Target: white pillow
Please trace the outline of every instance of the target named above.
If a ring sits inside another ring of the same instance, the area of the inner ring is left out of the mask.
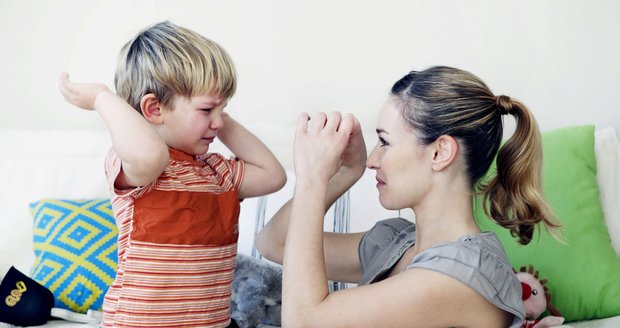
[[[620,259],[620,142],[613,127],[607,127],[595,130],[595,152],[597,164],[597,180],[600,191],[601,204],[605,215],[605,220],[610,236],[613,248]]]
[[[11,266],[15,266],[18,270],[28,274],[34,261],[32,234],[32,218],[29,211],[28,204],[43,198],[84,198],[107,197],[108,193],[104,173],[104,157],[111,144],[106,131],[30,130],[0,130],[0,148],[3,154],[0,164],[0,180],[3,184],[0,193],[0,277],[3,277]]]

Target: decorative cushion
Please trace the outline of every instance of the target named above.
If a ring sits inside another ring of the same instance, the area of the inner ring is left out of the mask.
[[[55,306],[83,313],[90,309],[101,310],[104,296],[116,275],[117,263],[117,230],[109,199],[66,200],[58,199],[45,199],[29,205],[34,219],[33,237],[36,260],[31,273],[31,277],[52,291],[56,300]]]
[[[595,130],[595,150],[597,166],[597,181],[599,186],[601,202],[608,231],[610,235],[612,244],[619,259],[620,259],[620,142],[613,127],[607,127]]]
[[[560,242],[547,233],[546,229],[537,229],[531,242],[526,246],[518,244],[515,238],[511,237],[509,231],[495,224],[486,217],[482,208],[480,198],[477,199],[474,212],[482,230],[495,231],[502,242],[513,267],[517,269],[531,264],[540,272],[540,276],[548,279],[547,286],[552,297],[551,302],[568,321],[585,320],[620,315],[620,263],[612,247],[609,234],[604,222],[596,176],[596,163],[594,149],[594,126],[575,126],[543,133],[543,185],[546,198],[563,226],[561,232],[566,243]]]

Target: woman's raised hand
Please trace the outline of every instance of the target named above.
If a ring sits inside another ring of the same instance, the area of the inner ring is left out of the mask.
[[[327,182],[343,165],[355,165],[359,160],[360,139],[363,146],[363,140],[357,120],[350,114],[342,115],[338,112],[333,112],[328,116],[323,113],[318,113],[311,118],[307,113],[302,113],[298,119],[297,128],[294,145],[294,161],[297,178],[319,179]]]
[[[67,73],[63,72],[60,77],[59,82],[59,89],[66,101],[82,109],[93,110],[95,105],[95,101],[98,95],[102,92],[109,91],[109,90],[104,84],[90,83],[74,83],[70,81]]]
[[[359,121],[353,116],[353,123],[350,137],[341,157],[341,166],[336,175],[353,175],[350,177],[356,181],[362,175],[365,170],[366,166],[367,153],[365,144]]]

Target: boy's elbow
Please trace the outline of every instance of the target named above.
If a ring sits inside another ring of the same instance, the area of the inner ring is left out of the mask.
[[[165,169],[169,162],[169,153],[167,148],[159,150],[156,148],[148,152],[145,152],[141,154],[132,154],[135,156],[125,156],[123,159],[123,170],[125,174],[126,183],[130,186],[144,186],[156,180]]]
[[[283,188],[287,182],[287,176],[285,171],[281,166],[280,168],[276,174],[276,178],[274,180],[274,188],[275,188],[274,192],[279,190]]]
[[[276,169],[271,170],[266,176],[265,182],[266,190],[266,194],[273,193],[278,191],[282,189],[285,185],[287,181],[287,177],[285,171],[281,166]]]
[[[152,168],[152,170],[160,173],[165,169],[169,162],[170,156],[169,151],[167,147],[160,147],[150,151],[146,157],[146,155],[142,158],[143,162],[142,165],[145,167]]]

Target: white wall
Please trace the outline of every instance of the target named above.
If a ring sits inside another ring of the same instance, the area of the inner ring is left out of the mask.
[[[229,112],[267,141],[284,163],[290,165],[293,126],[298,113],[337,110],[356,113],[368,133],[366,142],[374,143],[373,129],[377,110],[393,82],[411,69],[422,69],[430,65],[443,64],[470,70],[485,80],[495,92],[519,98],[532,108],[543,130],[569,125],[591,123],[620,129],[620,59],[620,1],[610,0],[587,1],[563,0],[434,1],[430,0],[378,1],[330,0],[296,1],[183,0],[169,1],[50,0],[46,1],[0,0],[0,70],[3,107],[0,128],[69,129],[104,129],[95,113],[83,112],[66,104],[57,91],[56,80],[62,70],[67,70],[75,81],[101,81],[112,87],[116,56],[122,44],[143,27],[164,19],[193,29],[218,42],[230,52],[236,63],[240,77],[238,93],[228,106]]]

